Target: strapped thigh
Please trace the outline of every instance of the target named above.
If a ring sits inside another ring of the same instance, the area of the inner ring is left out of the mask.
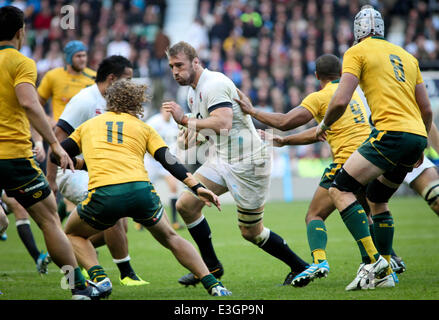
[[[262,221],[264,213],[264,211],[258,212],[248,212],[241,210],[238,209],[238,225],[244,227],[250,227],[255,225],[261,221]]]
[[[439,180],[434,180],[427,185],[422,192],[422,195],[423,197],[428,203],[430,206],[439,196]]]

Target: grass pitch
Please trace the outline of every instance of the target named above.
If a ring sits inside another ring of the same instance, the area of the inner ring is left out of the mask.
[[[284,287],[280,285],[289,271],[287,266],[245,240],[240,235],[236,220],[235,207],[231,205],[223,205],[222,213],[210,207],[204,211],[212,230],[213,242],[219,257],[225,268],[225,274],[221,280],[227,288],[233,292],[233,296],[220,298],[221,301],[236,300],[439,300],[439,219],[421,198],[417,197],[392,199],[390,205],[395,221],[395,231],[394,246],[396,253],[402,257],[407,266],[407,271],[399,276],[400,281],[396,288],[349,292],[344,291],[345,286],[354,278],[360,262],[359,250],[336,210],[327,220],[328,240],[327,253],[330,269],[329,278],[317,279],[304,288]],[[137,231],[130,220],[128,236],[130,256],[133,268],[144,280],[150,281],[150,285],[138,287],[122,287],[119,283],[119,273],[106,246],[98,249],[100,262],[107,272],[113,283],[113,291],[110,300],[213,300],[200,285],[196,287],[184,287],[177,283],[178,278],[189,271],[178,264],[171,252],[161,247],[147,231]],[[9,215],[10,223],[7,242],[0,241],[0,289],[3,293],[0,300],[67,300],[71,298],[70,292],[61,288],[62,275],[59,270],[53,263],[49,265],[49,274],[42,277],[37,274],[33,261],[18,237],[13,215]],[[309,201],[304,202],[276,203],[267,204],[264,217],[265,225],[283,237],[292,249],[306,261],[311,262],[304,219]],[[33,221],[32,227],[39,249],[45,249],[41,232]],[[193,242],[187,230],[177,231],[185,238]]]

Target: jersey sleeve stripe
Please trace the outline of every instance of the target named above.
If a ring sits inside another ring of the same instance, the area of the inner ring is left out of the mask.
[[[65,120],[59,119],[57,123],[57,126],[64,130],[69,136],[75,129],[67,122]]]
[[[213,105],[208,108],[208,112],[210,113],[215,110],[220,108],[229,107],[227,108],[232,108],[232,103],[230,102],[223,102]]]

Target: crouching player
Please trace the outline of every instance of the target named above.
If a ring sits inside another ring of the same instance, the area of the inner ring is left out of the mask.
[[[191,174],[177,160],[171,153],[163,140],[154,129],[137,118],[143,111],[142,103],[146,102],[146,86],[135,84],[127,80],[119,80],[106,90],[105,94],[108,112],[85,122],[74,131],[62,144],[73,160],[77,169],[89,170],[89,191],[87,199],[78,205],[67,221],[65,231],[74,248],[79,263],[88,270],[92,280],[101,288],[106,287],[108,296],[111,292],[112,285],[104,270],[99,264],[94,248],[88,237],[112,226],[122,217],[132,217],[134,221],[145,226],[160,243],[171,251],[180,263],[200,278],[207,291],[214,296],[232,295],[209,271],[197,251],[189,242],[178,235],[170,225],[159,197],[150,181],[144,166],[144,156],[147,151],[177,178],[188,186],[201,199],[210,207],[212,203],[220,209],[219,198],[195,180]],[[74,157],[82,152],[85,160]],[[52,162],[57,162],[51,158]]]

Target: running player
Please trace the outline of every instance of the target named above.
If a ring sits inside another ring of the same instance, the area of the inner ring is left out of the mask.
[[[288,278],[305,270],[308,264],[295,254],[289,247],[284,239],[263,225],[264,207],[270,183],[271,159],[252,122],[251,117],[242,113],[239,106],[233,99],[238,97],[235,86],[231,80],[221,73],[211,71],[202,67],[196,51],[192,46],[185,42],[178,42],[167,51],[168,60],[175,80],[181,86],[189,85],[188,102],[192,114],[196,116],[190,119],[179,104],[172,101],[163,103],[162,107],[171,114],[176,122],[192,131],[198,131],[215,141],[215,152],[194,174],[195,178],[205,185],[216,194],[220,195],[230,191],[237,206],[238,225],[243,237],[260,248],[288,265],[291,270],[287,277]],[[189,192],[183,192],[177,202],[177,209],[185,222],[191,235],[199,248],[203,259],[211,272],[218,278],[223,275],[224,270],[214,251],[209,225],[202,212],[205,203]],[[180,278],[179,282],[184,285],[196,285],[200,280],[191,273]]]
[[[112,226],[123,217],[132,217],[135,221],[144,225],[161,244],[170,250],[181,264],[199,277],[209,294],[216,296],[223,296],[231,294],[209,271],[194,247],[175,232],[169,223],[159,197],[150,182],[144,166],[144,156],[147,151],[177,178],[190,188],[209,207],[212,203],[220,209],[219,198],[195,180],[170,152],[165,143],[155,130],[137,117],[143,113],[142,103],[146,102],[146,86],[135,84],[128,80],[119,80],[106,90],[107,112],[83,123],[62,143],[72,158],[83,152],[84,159],[73,159],[78,168],[85,169],[89,172],[89,191],[87,199],[77,206],[67,222],[65,230],[74,248],[79,262],[88,269],[93,281],[107,284],[106,295],[111,294],[111,283],[104,270],[99,264],[96,253],[88,237]]]
[[[29,213],[36,222],[43,233],[47,249],[55,264],[60,268],[67,265],[73,268],[74,283],[69,283],[72,287],[72,299],[98,299],[101,294],[98,288],[94,285],[88,285],[80,271],[71,245],[63,230],[56,211],[56,203],[55,198],[42,171],[35,162],[32,150],[30,124],[48,142],[55,158],[60,162],[62,168],[73,168],[73,164],[68,155],[57,140],[48,122],[38,98],[35,86],[37,71],[35,62],[19,53],[26,36],[23,11],[13,6],[5,6],[0,9],[0,64],[4,69],[0,76],[0,94],[2,101],[2,111],[0,115],[0,189],[4,189],[7,195],[16,199]]]
[[[370,107],[372,120],[375,127],[370,136],[347,160],[332,184],[329,192],[346,225],[354,236],[361,250],[365,250],[370,258],[370,263],[360,265],[355,278],[345,289],[350,290],[373,288],[390,276],[389,266],[394,230],[394,222],[387,203],[407,174],[422,161],[424,150],[427,144],[427,134],[431,128],[432,113],[425,86],[416,59],[400,47],[390,43],[384,39],[384,23],[380,13],[369,6],[363,6],[360,12],[356,15],[354,23],[354,33],[357,44],[346,51],[343,60],[343,70],[339,85],[329,105],[325,116],[316,130],[316,137],[320,140],[326,139],[327,132],[344,113],[358,84],[363,91]],[[363,208],[353,194],[367,184],[367,197],[375,227],[376,248],[373,243],[366,223],[367,218]]]
[[[132,64],[125,57],[119,56],[110,56],[103,60],[98,68],[96,79],[96,83],[82,90],[69,101],[59,119],[55,128],[55,133],[59,141],[63,141],[70,134],[85,121],[94,117],[106,111],[106,102],[103,96],[108,87],[115,81],[119,79],[130,79],[132,76]],[[143,280],[136,274],[131,265],[128,247],[127,230],[127,219],[123,218],[112,227],[97,235],[94,235],[91,240],[96,247],[106,244],[120,272],[120,284],[128,286],[136,286],[149,284],[149,282]],[[68,200],[77,205],[86,197],[88,188],[87,187],[89,178],[86,171],[57,170],[55,164],[48,164],[48,170],[51,174],[56,173],[56,185],[58,185],[60,193]]]

